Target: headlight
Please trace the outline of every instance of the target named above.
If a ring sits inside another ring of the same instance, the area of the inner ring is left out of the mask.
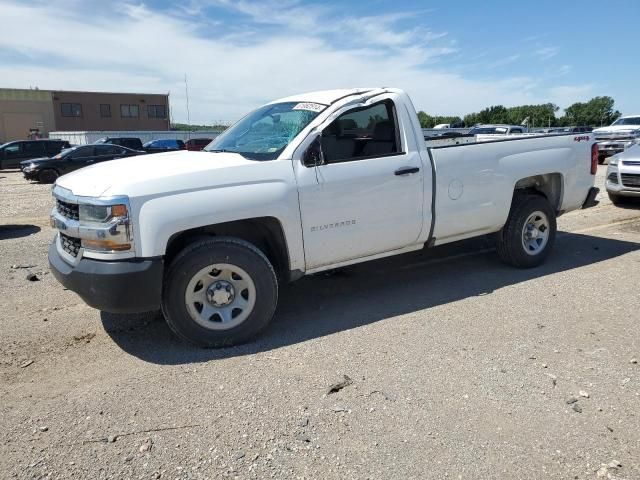
[[[609,163],[608,161],[609,166],[617,166],[619,161],[619,159],[615,156],[609,158]]]
[[[82,245],[85,249],[100,252],[121,252],[131,250],[133,245],[133,236],[129,208],[126,204],[105,205],[79,204],[79,231]]]
[[[122,217],[128,217],[128,210],[126,205],[122,204],[109,206],[99,205],[86,205],[81,204],[79,207],[79,219],[81,223],[104,223],[113,218]]]
[[[27,172],[31,172],[31,171],[35,170],[36,166],[32,163],[27,165],[23,168],[23,171]]]

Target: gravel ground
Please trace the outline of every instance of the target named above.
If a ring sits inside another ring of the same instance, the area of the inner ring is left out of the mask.
[[[315,275],[283,288],[279,310],[268,332],[252,344],[221,350],[200,350],[176,340],[158,315],[115,316],[87,308],[74,293],[65,290],[49,275],[45,252],[54,232],[48,227],[49,186],[29,184],[16,173],[0,172],[0,474],[1,478],[170,478],[288,478],[544,479],[640,479],[640,295],[640,207],[617,208],[604,199],[598,207],[561,216],[556,247],[544,267],[523,271],[503,266],[485,238],[348,268],[331,276]],[[27,274],[36,274],[38,281],[27,281]]]

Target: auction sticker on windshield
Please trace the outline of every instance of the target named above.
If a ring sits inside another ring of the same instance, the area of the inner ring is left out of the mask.
[[[305,102],[303,103],[298,103],[298,104],[294,106],[292,110],[306,110],[316,112],[320,112],[327,107],[326,106],[326,105],[319,104],[317,103]]]

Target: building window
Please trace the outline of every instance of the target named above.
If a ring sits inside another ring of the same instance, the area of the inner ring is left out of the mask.
[[[67,117],[82,117],[82,108],[81,104],[77,103],[61,103],[61,112],[62,116]]]
[[[166,118],[166,106],[164,105],[149,105],[148,108],[148,117],[151,118],[162,118],[162,119]]]
[[[111,117],[111,111],[110,104],[100,104],[100,116],[103,117]]]
[[[138,118],[139,116],[139,107],[138,105],[126,104],[121,104],[120,107],[121,113],[121,117],[126,118]]]

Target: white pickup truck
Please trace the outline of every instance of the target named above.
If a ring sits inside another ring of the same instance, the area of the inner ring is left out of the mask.
[[[489,142],[427,148],[411,99],[402,90],[387,88],[318,91],[277,100],[254,110],[200,152],[181,151],[116,160],[85,168],[59,178],[53,190],[56,203],[50,218],[58,233],[48,252],[51,269],[57,279],[93,307],[109,312],[141,312],[161,308],[170,327],[182,338],[205,347],[220,347],[244,342],[268,325],[276,308],[279,284],[325,270],[487,234],[495,234],[499,257],[517,267],[535,267],[545,259],[554,243],[557,215],[596,204],[594,182],[598,153],[590,135],[507,138]]]

